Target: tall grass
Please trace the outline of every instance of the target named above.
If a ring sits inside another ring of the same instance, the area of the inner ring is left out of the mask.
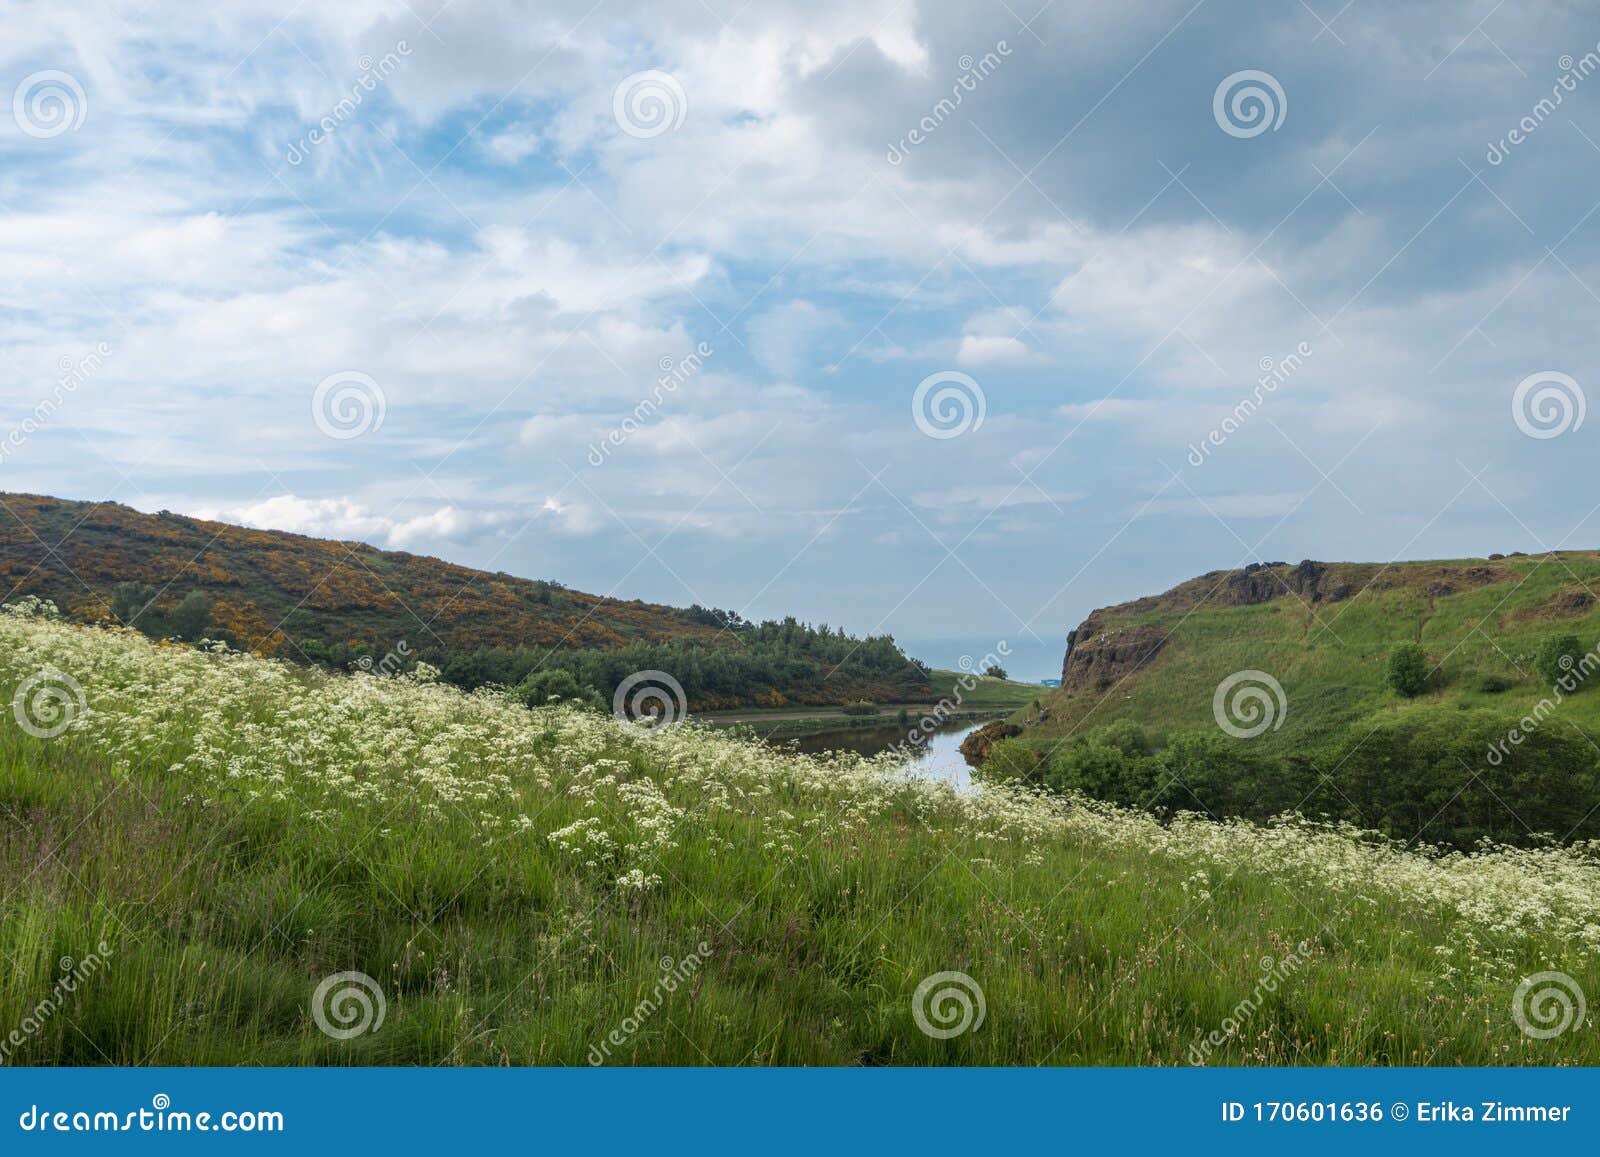
[[[0,693],[44,669],[83,688],[83,709],[58,737],[38,738],[4,710],[0,738],[0,1037],[29,1021],[10,1064],[586,1064],[1000,1064],[1180,1064],[1215,1030],[1209,1063],[1600,1063],[1600,1039],[1587,1021],[1548,1041],[1522,1034],[1511,1012],[1514,987],[1523,975],[1557,969],[1600,994],[1600,866],[1591,848],[1456,857],[1401,851],[1295,821],[1269,829],[1186,820],[1164,829],[1142,816],[993,789],[968,797],[861,756],[813,761],[689,725],[654,734],[559,706],[532,712],[490,694],[466,695],[423,681],[320,676],[254,658],[156,646],[136,636],[0,615]],[[375,980],[386,1011],[380,1027],[340,1041],[318,1027],[312,996],[324,978],[357,971]],[[921,980],[939,972],[965,972],[983,993],[984,1019],[948,1040],[921,1031],[911,1002]],[[105,942],[105,964],[41,1017],[65,957],[79,962]],[[1304,963],[1265,993],[1261,981],[1291,955]]]

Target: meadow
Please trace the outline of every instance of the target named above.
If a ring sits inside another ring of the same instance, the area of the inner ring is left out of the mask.
[[[32,602],[0,616],[0,830],[0,1033],[6,1064],[454,1064],[1600,1064],[1593,1021],[1524,979],[1559,971],[1576,990],[1600,994],[1600,850],[1591,844],[1461,854],[1384,844],[1352,829],[1287,818],[1264,825],[1179,816],[1163,826],[1146,814],[994,784],[971,794],[909,776],[888,757],[804,757],[689,723],[654,730],[562,704],[530,710],[492,689],[469,693],[438,683],[425,665],[409,676],[338,675],[226,650],[159,644],[130,631],[66,625]]]

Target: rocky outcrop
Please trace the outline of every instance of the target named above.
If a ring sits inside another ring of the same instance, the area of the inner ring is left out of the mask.
[[[1240,570],[1221,573],[1221,582],[1209,601],[1221,605],[1254,605],[1291,594],[1309,603],[1342,601],[1352,594],[1349,583],[1331,573],[1328,564],[1307,559],[1292,567],[1284,562],[1251,564]]]
[[[967,764],[974,768],[980,767],[987,757],[993,745],[1001,740],[1022,734],[1023,727],[1001,720],[988,723],[971,733],[962,742],[959,749]]]
[[[1062,689],[1104,689],[1151,662],[1165,642],[1166,635],[1154,626],[1135,625],[1106,629],[1102,621],[1092,615],[1068,635],[1068,646],[1062,673]]]

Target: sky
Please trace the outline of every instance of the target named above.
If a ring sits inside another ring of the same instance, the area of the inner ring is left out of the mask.
[[[407,550],[604,594],[885,632],[938,665],[1006,648],[1013,676],[1058,674],[1065,634],[1092,610],[1246,562],[1454,557],[1598,545],[1593,474],[1600,417],[1585,420],[1600,314],[1600,10],[1578,3],[1299,3],[848,0],[299,3],[0,4],[0,99],[0,368],[0,490],[106,500]]]

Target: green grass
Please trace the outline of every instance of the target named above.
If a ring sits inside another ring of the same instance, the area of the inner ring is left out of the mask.
[[[1152,662],[1105,687],[1081,686],[1046,692],[1049,718],[1031,729],[1040,738],[1064,738],[1122,719],[1137,722],[1156,738],[1181,729],[1215,729],[1211,700],[1219,681],[1238,670],[1266,671],[1283,685],[1287,706],[1282,725],[1253,741],[1263,750],[1296,750],[1338,735],[1354,723],[1408,706],[1384,685],[1388,653],[1403,641],[1422,644],[1438,685],[1423,701],[1493,708],[1518,717],[1551,690],[1532,668],[1540,643],[1551,634],[1576,634],[1587,648],[1600,643],[1600,600],[1583,609],[1562,605],[1565,597],[1600,592],[1600,553],[1568,552],[1558,555],[1393,564],[1329,564],[1330,577],[1348,582],[1352,598],[1312,601],[1278,587],[1270,602],[1226,606],[1216,593],[1219,575],[1196,579],[1162,596],[1095,612],[1103,633],[1136,626],[1152,629],[1166,642]],[[1592,732],[1600,726],[1600,693],[1574,696],[1562,709],[1566,722]],[[1512,684],[1504,693],[1486,694],[1476,688],[1484,675],[1498,675]]]
[[[621,896],[534,848],[480,848],[463,832],[414,830],[398,841],[377,837],[384,818],[351,811],[324,827],[267,804],[195,810],[155,776],[119,783],[97,762],[63,750],[44,751],[8,732],[0,752],[0,796],[5,803],[3,951],[14,960],[0,1002],[0,1024],[17,1024],[56,977],[56,962],[103,938],[116,946],[108,962],[14,1059],[25,1064],[579,1064],[659,981],[659,960],[710,947],[705,963],[609,1060],[627,1064],[1179,1064],[1196,1036],[1222,1024],[1261,979],[1260,958],[1309,937],[1311,961],[1258,1011],[1212,1063],[1473,1064],[1600,1060],[1594,1032],[1530,1042],[1510,1022],[1507,985],[1440,984],[1434,943],[1451,935],[1447,920],[1388,900],[1345,916],[1255,873],[1222,881],[1202,906],[1190,890],[1192,869],[1137,850],[1053,846],[1044,864],[1028,866],[1019,853],[925,833],[909,814],[890,814],[849,841],[822,841],[786,864],[745,852],[718,857],[684,849],[662,862],[669,886],[642,897]],[[321,1034],[307,1013],[316,979],[349,968],[370,973],[388,993],[381,1030],[341,1043]],[[984,1026],[947,1042],[917,1030],[909,1001],[920,977],[955,968],[970,974],[986,994]],[[731,817],[723,833],[741,848],[756,836]],[[1585,968],[1578,981],[1600,993],[1600,969]]]
[[[43,740],[0,718],[0,1033],[25,1025],[11,1064],[586,1064],[603,1044],[613,1064],[1182,1064],[1202,1036],[1238,1021],[1209,1063],[1356,1064],[1600,1063],[1600,1039],[1587,1024],[1545,1042],[1522,1035],[1510,1012],[1517,977],[1557,967],[1596,994],[1595,864],[1578,853],[1518,854],[1482,861],[1371,853],[1342,834],[1193,824],[1164,830],[1145,819],[994,792],[964,802],[946,787],[903,780],[860,758],[821,764],[690,727],[654,738],[599,718],[392,680],[323,678],[247,659],[217,660],[121,634],[0,622],[0,683],[44,665],[75,674],[89,710],[64,736]],[[382,1027],[343,1041],[316,1027],[312,995],[324,978],[348,970],[371,976],[387,1006]],[[948,1041],[919,1030],[911,1002],[924,977],[965,972],[985,995],[984,1023]],[[45,1015],[39,1014],[66,958],[82,961],[104,941],[103,966]],[[1306,964],[1264,995],[1262,963],[1295,953]],[[697,966],[654,1003],[663,967],[693,955]],[[581,822],[606,828],[613,850],[563,834]],[[629,864],[656,879],[629,887]]]
[[[988,710],[1016,710],[1044,697],[1052,690],[1041,685],[994,678],[976,678],[969,673],[950,670],[935,669],[931,674],[930,681],[933,702],[948,698],[955,702],[958,695],[962,708]]]

